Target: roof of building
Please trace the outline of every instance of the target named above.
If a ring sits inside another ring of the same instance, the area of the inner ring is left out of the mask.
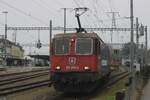
[[[19,43],[15,43],[7,39],[5,40],[4,38],[0,38],[0,42],[3,43],[4,43],[6,40],[7,44],[15,46],[19,48],[24,51],[22,47],[22,46],[19,45]]]
[[[30,56],[32,58],[41,59],[45,60],[49,60],[49,55],[27,55]]]
[[[122,43],[108,43],[109,46],[113,49],[117,49],[121,50],[123,48],[124,44]]]

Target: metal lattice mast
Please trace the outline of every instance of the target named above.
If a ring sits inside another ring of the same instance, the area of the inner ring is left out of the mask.
[[[33,30],[31,31],[38,30],[50,30],[50,27],[7,27],[7,30],[14,31],[15,30],[19,31],[20,30],[24,31],[29,30],[29,31]],[[113,31],[111,30],[116,31],[131,31],[131,28],[84,28],[85,30],[90,31]],[[64,30],[64,27],[52,27],[52,30],[55,31],[60,31]],[[76,31],[76,28],[66,28],[66,31]],[[133,29],[136,30],[136,28]]]
[[[117,28],[116,19],[116,15],[120,14],[118,13],[120,12],[106,12],[112,15],[112,28],[114,28],[114,29]],[[111,44],[113,41],[113,30],[111,32]]]

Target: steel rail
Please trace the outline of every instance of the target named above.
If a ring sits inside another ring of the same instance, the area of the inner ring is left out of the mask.
[[[5,88],[1,88],[0,91],[0,96],[2,96],[12,94],[18,92],[22,92],[23,91],[32,89],[44,86],[47,86],[51,84],[50,80],[44,80],[36,82],[25,84],[19,85]]]
[[[34,78],[38,78],[37,77],[49,75],[49,72],[41,72],[43,73],[38,73],[31,75],[25,75],[21,77],[16,77],[3,80],[0,80],[0,88],[3,84],[4,85],[10,84],[22,81],[27,80]]]
[[[44,71],[50,70],[48,69],[41,69],[39,70],[35,70],[22,72],[18,72],[5,74],[1,74],[0,77],[7,77],[15,75],[20,75],[24,74],[33,73]]]

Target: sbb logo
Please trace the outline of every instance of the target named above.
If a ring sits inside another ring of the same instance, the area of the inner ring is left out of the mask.
[[[69,57],[69,64],[71,65],[75,65],[76,63],[76,58],[74,57]]]

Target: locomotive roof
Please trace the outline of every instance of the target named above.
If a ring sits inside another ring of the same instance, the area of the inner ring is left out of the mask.
[[[55,38],[64,37],[69,37],[69,38],[73,36],[82,37],[95,37],[99,36],[95,33],[64,33],[66,34],[62,33],[61,34],[57,34],[56,33]]]
[[[60,37],[67,38],[75,37],[82,38],[98,38],[101,42],[105,43],[104,42],[96,33],[64,33],[66,34],[62,33],[61,34],[57,34],[53,37],[56,38],[62,38]]]
[[[84,38],[88,37],[87,38],[89,37],[94,38],[98,38],[99,36],[95,33],[64,33],[66,34],[62,33],[64,34],[57,34],[53,37],[56,38],[61,38],[62,37],[66,38],[75,37],[73,36],[81,38],[79,37],[86,37]]]
[[[60,34],[56,34],[55,33],[54,38],[63,38],[61,37],[66,38],[76,37],[81,38],[96,38],[100,41],[101,41],[102,44],[106,46],[108,46],[108,48],[112,48],[104,42],[97,34],[98,33],[64,33],[66,34],[62,33],[58,33]]]

